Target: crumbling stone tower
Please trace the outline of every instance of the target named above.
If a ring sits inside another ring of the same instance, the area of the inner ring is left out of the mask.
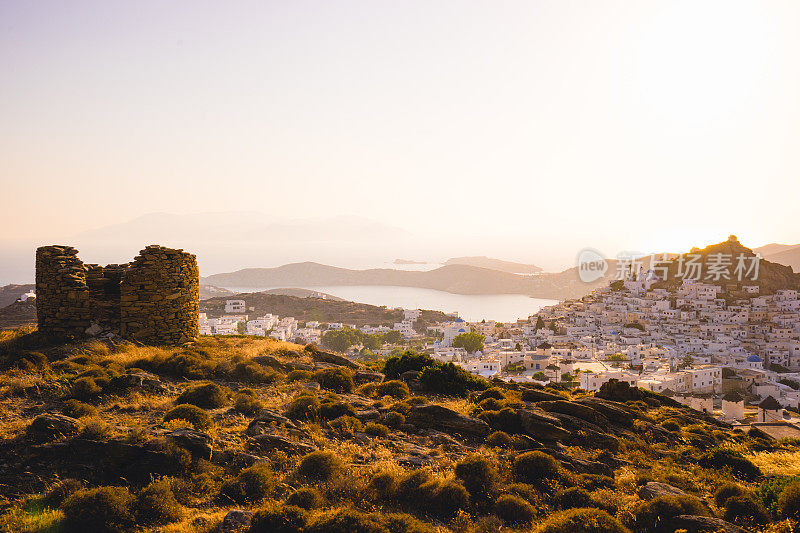
[[[148,344],[179,344],[195,339],[198,335],[199,273],[195,256],[182,250],[152,245],[147,247],[129,264],[102,266],[92,264],[84,265],[77,256],[77,249],[67,246],[48,246],[37,249],[36,267],[37,316],[40,331],[51,336],[75,339],[111,334]]]

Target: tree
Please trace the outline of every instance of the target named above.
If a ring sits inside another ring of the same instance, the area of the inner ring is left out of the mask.
[[[336,351],[345,352],[351,346],[360,342],[360,333],[350,328],[341,328],[343,329],[329,330],[324,333],[322,337],[322,344],[327,347]]]
[[[246,333],[246,323],[242,322],[237,322],[237,330],[238,334],[243,335]]]
[[[383,342],[393,344],[399,342],[401,338],[400,332],[393,330],[383,334]]]
[[[518,341],[515,346],[515,350],[518,351],[522,351],[522,347],[520,343]]]
[[[535,326],[535,331],[545,328],[545,324],[544,321],[541,316],[538,316],[537,319]]]
[[[479,350],[483,350],[484,347],[485,335],[475,332],[461,334],[455,337],[451,346],[458,348],[464,348],[469,353],[473,353]]]
[[[545,381],[547,378],[543,372],[539,371],[532,376],[534,380],[541,381]]]

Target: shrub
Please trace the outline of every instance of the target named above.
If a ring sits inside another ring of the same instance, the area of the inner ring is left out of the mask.
[[[782,516],[787,518],[800,519],[800,482],[796,482],[788,485],[785,487],[778,498],[777,503],[779,509]]]
[[[153,370],[179,378],[198,379],[205,379],[212,376],[218,364],[205,354],[194,352],[184,352],[170,355],[166,360],[156,366]],[[135,366],[140,366],[144,368],[151,366],[147,362],[144,361],[135,363]]]
[[[316,520],[306,529],[307,533],[383,533],[386,531],[381,525],[375,516],[350,508],[342,508],[326,512],[318,516]]]
[[[380,531],[388,531],[390,533],[433,533],[433,528],[428,525],[405,513],[386,513],[377,516],[383,529]]]
[[[168,483],[164,481],[152,483],[143,489],[137,496],[134,505],[135,515],[138,524],[161,525],[179,520],[183,516],[183,511]]]
[[[554,503],[559,509],[581,508],[592,507],[592,501],[590,495],[585,489],[578,487],[571,487],[557,492],[554,498]]]
[[[314,451],[302,457],[298,465],[297,471],[299,475],[308,479],[322,481],[328,481],[339,475],[344,467],[344,462],[338,455],[330,451]]]
[[[676,431],[680,430],[680,425],[674,420],[667,420],[663,422],[662,421],[661,426],[665,429],[666,429],[670,431]]]
[[[363,425],[360,420],[351,416],[345,415],[337,418],[329,422],[328,423],[329,427],[335,431],[340,437],[352,437],[363,429]]]
[[[307,523],[307,514],[305,510],[295,505],[286,505],[282,506],[271,506],[258,511],[252,516],[249,533],[299,533],[305,530]]]
[[[82,377],[75,380],[72,385],[70,394],[74,398],[90,398],[96,396],[102,392],[102,389],[96,383],[94,378],[90,377]]]
[[[100,487],[96,488],[80,490],[67,498],[61,506],[65,519],[65,525],[69,531],[115,532],[124,530],[132,520],[130,509],[133,498],[127,489],[119,487]]]
[[[104,440],[110,437],[112,433],[111,427],[102,419],[95,417],[87,420],[79,433],[78,437],[83,439],[99,441]]]
[[[455,515],[458,511],[469,507],[469,493],[462,484],[451,481],[444,481],[436,487],[428,508],[436,515],[443,518],[450,518]]]
[[[591,491],[602,488],[613,489],[615,486],[615,482],[614,478],[608,476],[595,474],[579,474],[577,477],[577,481],[580,486],[589,491]]]
[[[425,367],[420,374],[419,379],[423,387],[432,392],[439,394],[451,396],[465,396],[468,391],[483,390],[489,387],[488,382],[484,379],[468,372],[452,363],[443,364],[439,363],[434,366]]]
[[[53,508],[58,507],[71,495],[83,489],[82,483],[77,480],[68,478],[58,483],[49,489],[45,495],[44,500],[45,505]]]
[[[698,463],[701,466],[708,469],[713,469],[730,468],[734,475],[746,481],[754,481],[762,475],[758,467],[735,451],[727,449],[715,448],[705,453],[699,458]]]
[[[405,424],[406,420],[405,416],[398,412],[394,411],[390,411],[380,416],[380,419],[385,425],[391,428],[398,428]]]
[[[739,496],[743,496],[747,494],[747,491],[740,486],[735,484],[727,483],[719,487],[714,494],[714,502],[717,507],[724,508],[726,502],[730,497]]]
[[[213,422],[210,416],[206,411],[195,405],[187,404],[180,404],[165,413],[164,418],[164,422],[177,419],[184,420],[188,422],[198,430],[207,430],[213,427]]]
[[[584,508],[582,509],[571,509],[553,514],[537,529],[537,533],[629,533],[628,529],[623,526],[618,520],[604,511],[594,508]]]
[[[476,401],[480,402],[487,399],[503,400],[506,398],[505,394],[503,390],[497,387],[492,387],[482,392],[477,396]]]
[[[253,415],[262,410],[264,406],[262,402],[252,395],[239,393],[235,398],[234,409],[241,414],[249,415]]]
[[[300,381],[311,381],[313,376],[313,372],[306,370],[291,370],[287,375],[287,380],[291,382]]]
[[[97,416],[97,409],[93,406],[75,399],[70,399],[65,401],[62,410],[65,415],[75,418],[80,418],[90,416]]]
[[[529,503],[518,496],[507,494],[500,496],[495,504],[494,511],[497,516],[507,525],[520,525],[528,523],[532,521],[536,513],[534,507]]]
[[[378,500],[387,500],[392,498],[396,491],[398,484],[397,476],[391,472],[386,471],[375,474],[370,481],[369,488]]]
[[[499,475],[496,465],[487,457],[473,453],[455,464],[454,472],[456,477],[461,481],[473,499],[479,501],[487,499],[495,486],[499,479]]]
[[[780,513],[780,507],[778,501],[782,492],[787,486],[800,481],[800,478],[787,476],[776,476],[765,480],[756,488],[753,494],[763,505],[773,517],[777,518]]]
[[[421,371],[428,366],[433,365],[436,361],[429,356],[424,354],[419,354],[409,351],[407,351],[399,357],[394,356],[387,359],[382,370],[387,379],[395,379],[400,377],[404,372],[411,371]]]
[[[181,393],[176,400],[176,404],[190,404],[205,408],[217,408],[228,404],[228,399],[230,392],[227,388],[222,387],[212,382],[208,382],[191,386]]]
[[[319,410],[319,417],[326,420],[332,420],[344,416],[354,416],[356,413],[356,409],[349,403],[339,400],[334,400],[330,401],[326,401],[321,404]]]
[[[263,366],[251,360],[236,363],[231,370],[227,373],[230,378],[240,381],[252,383],[272,383],[278,380],[280,376],[273,368]]]
[[[231,500],[236,503],[243,504],[259,502],[268,496],[274,487],[274,480],[272,472],[267,466],[261,465],[255,465],[241,471],[237,477],[224,483],[220,491],[222,496]]]
[[[406,383],[398,380],[389,380],[381,383],[377,385],[375,390],[378,396],[383,396],[388,395],[398,399],[403,399],[410,395],[410,391]]]
[[[383,424],[372,422],[368,422],[364,428],[364,432],[371,435],[380,437],[384,437],[388,436],[389,432],[389,428]]]
[[[675,518],[680,515],[692,515],[707,516],[708,512],[698,499],[690,496],[659,496],[649,501],[640,503],[634,510],[634,530],[650,533],[672,533],[675,529],[672,525]]]
[[[487,398],[479,403],[478,406],[480,410],[489,411],[498,411],[506,407],[506,402],[504,401],[497,400],[493,398]]]
[[[316,488],[310,487],[301,487],[288,496],[285,502],[288,505],[296,506],[308,510],[320,508],[324,505],[324,499],[321,493]]]
[[[294,419],[313,419],[318,417],[321,404],[316,396],[309,394],[302,394],[296,397],[287,405],[286,412],[287,416]]]
[[[548,454],[538,451],[533,451],[519,454],[513,461],[513,472],[516,479],[522,482],[532,484],[539,484],[548,480],[556,480],[560,478],[560,465],[558,461]]]
[[[319,383],[321,387],[335,392],[344,393],[351,393],[354,387],[353,376],[353,371],[343,367],[328,368],[315,371],[312,378]]]
[[[748,495],[730,496],[725,503],[725,508],[724,519],[729,522],[735,523],[747,527],[758,526],[765,525],[770,519],[768,513],[761,504]]]
[[[426,470],[412,470],[400,478],[396,485],[395,494],[396,497],[406,503],[417,508],[423,508],[428,504],[434,493],[437,486],[430,473]]]
[[[504,448],[512,446],[514,442],[513,438],[507,433],[503,431],[495,431],[487,436],[485,440],[486,440],[487,445],[494,447],[502,447]]]

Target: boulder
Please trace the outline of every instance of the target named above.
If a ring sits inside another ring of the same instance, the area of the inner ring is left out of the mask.
[[[609,423],[608,419],[595,409],[587,405],[582,404],[561,399],[552,401],[540,401],[536,406],[545,411],[564,414],[581,419],[601,427],[608,427]]]
[[[436,404],[426,404],[412,407],[407,417],[407,421],[418,427],[434,429],[467,436],[484,437],[492,430],[487,423],[482,420],[462,415],[452,410]]]
[[[266,433],[257,435],[248,439],[248,446],[250,449],[265,452],[276,450],[294,454],[305,454],[316,450],[317,448],[313,445],[291,440],[285,437],[275,434]]]
[[[320,362],[333,364],[339,366],[344,366],[356,370],[363,370],[364,366],[351,360],[343,355],[313,349],[309,351],[312,358],[315,362]]]
[[[379,372],[364,370],[359,370],[354,374],[353,379],[355,384],[362,384],[372,382],[380,382],[384,381],[385,375]]]
[[[305,432],[298,427],[293,421],[276,411],[269,409],[263,409],[258,412],[250,423],[246,431],[246,435],[253,436],[265,433],[274,433],[274,427],[282,427],[294,433],[305,436]]]
[[[723,520],[715,517],[688,515],[680,515],[675,518],[675,529],[681,528],[691,532],[702,533],[748,533],[748,531],[740,527]]]
[[[600,413],[611,422],[626,427],[632,427],[633,421],[636,417],[626,405],[621,403],[593,397],[586,397],[574,401],[576,403],[588,406],[594,409]]]
[[[526,434],[538,440],[551,441],[559,441],[565,439],[570,436],[570,432],[560,426],[557,418],[530,410],[517,410],[522,428]]]
[[[522,400],[528,402],[551,401],[555,401],[564,400],[564,398],[560,395],[540,390],[527,388],[522,390],[521,396]]]
[[[660,496],[686,496],[687,493],[676,487],[664,483],[656,482],[648,482],[638,490],[638,494],[641,499],[646,500],[651,500]]]
[[[76,419],[65,415],[54,413],[46,413],[38,416],[33,420],[28,429],[28,434],[30,438],[38,442],[45,442],[76,435],[80,431],[81,423]]]
[[[172,389],[166,384],[161,381],[158,376],[145,371],[138,371],[133,373],[128,373],[117,376],[112,379],[110,385],[117,390],[140,389],[151,393],[162,394],[170,393]]]
[[[218,528],[219,533],[235,533],[242,532],[249,529],[251,520],[254,513],[239,509],[232,509],[224,517]]]
[[[209,434],[194,430],[183,428],[166,433],[165,437],[180,447],[189,451],[194,458],[199,458],[209,460],[212,458],[213,448],[213,439]]]
[[[362,421],[367,420],[375,420],[379,418],[380,414],[378,410],[373,408],[374,409],[368,409],[360,410],[356,412],[355,417]]]
[[[253,454],[248,453],[240,450],[225,450],[214,454],[213,461],[216,464],[226,466],[231,466],[241,468],[245,468],[264,461],[269,461],[269,459]]]
[[[289,367],[275,357],[271,355],[265,355],[261,356],[255,356],[250,359],[262,366],[265,366],[273,368],[277,370],[285,371]]]

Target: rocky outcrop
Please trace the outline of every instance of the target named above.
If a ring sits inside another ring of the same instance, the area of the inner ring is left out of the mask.
[[[662,496],[687,496],[686,492],[676,487],[664,483],[656,482],[649,482],[640,488],[638,494],[641,499],[646,500],[650,500]]]
[[[65,415],[54,413],[46,413],[38,416],[33,420],[28,429],[28,437],[35,442],[48,442],[77,434],[80,430],[81,424],[79,420]]]
[[[685,529],[686,531],[700,533],[749,533],[747,530],[716,517],[699,516],[691,515],[679,515],[674,520],[675,529]]]
[[[188,429],[179,429],[167,433],[165,437],[177,445],[187,450],[191,453],[193,458],[199,458],[209,460],[212,458],[213,448],[213,438],[209,435],[199,431]]]
[[[271,451],[276,450],[294,454],[305,454],[317,450],[316,446],[302,442],[290,440],[286,437],[272,433],[264,433],[252,437],[247,441],[249,449],[267,453]]]
[[[491,429],[487,423],[479,419],[465,416],[443,406],[432,404],[413,406],[407,417],[407,421],[417,427],[436,429],[465,436],[484,437],[490,433]]]

